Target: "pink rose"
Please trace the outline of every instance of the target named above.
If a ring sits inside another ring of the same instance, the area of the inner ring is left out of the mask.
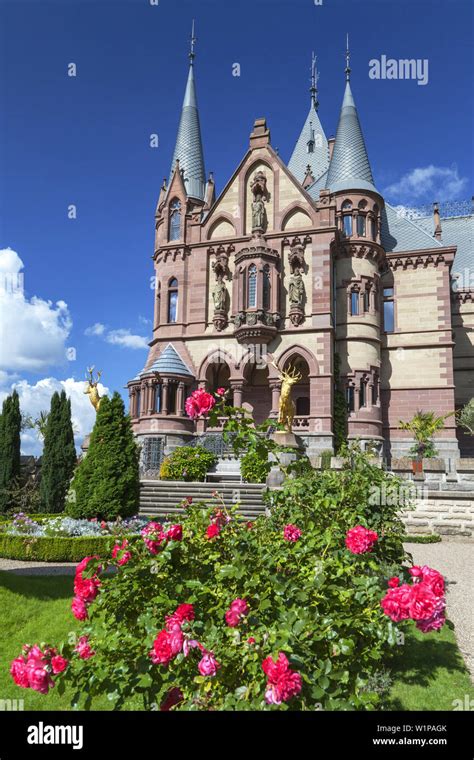
[[[250,645],[252,645],[256,643],[256,639],[254,637],[250,637],[247,639],[247,643]]]
[[[128,563],[132,556],[131,552],[126,550],[128,546],[128,542],[127,539],[124,539],[121,545],[117,544],[113,547],[112,554],[112,558],[115,559],[118,557],[117,564],[118,566],[122,566]]]
[[[284,539],[290,542],[297,542],[302,535],[302,531],[296,526],[292,524],[289,524],[284,527]]]
[[[87,578],[83,578],[79,575],[77,575],[74,582],[74,592],[76,596],[81,598],[85,602],[91,602],[97,597],[99,590],[100,582],[97,577]]]
[[[159,547],[166,537],[159,523],[153,522],[149,522],[147,526],[141,531],[141,534],[148,549],[149,549],[150,553],[154,555],[158,553]]]
[[[391,588],[395,588],[398,587],[400,583],[400,579],[398,577],[394,576],[390,578],[388,582],[388,586]]]
[[[378,534],[374,531],[369,530],[364,527],[359,525],[349,530],[346,535],[345,543],[347,548],[354,554],[360,554],[370,552],[378,538]]]
[[[424,565],[421,569],[422,571],[422,578],[423,582],[427,584],[431,589],[435,596],[440,597],[444,596],[445,586],[444,577],[440,573],[434,569]]]
[[[221,387],[217,389],[216,394],[220,396],[224,396],[226,393],[226,389],[222,387]]]
[[[381,605],[384,613],[390,617],[392,621],[397,622],[410,618],[409,607],[411,600],[412,589],[413,587],[407,584],[404,584],[398,587],[390,589],[381,601]]]
[[[173,656],[168,632],[164,629],[158,633],[153,643],[153,648],[150,653],[150,656],[154,664],[168,664],[171,660]]]
[[[68,666],[68,660],[60,655],[55,655],[57,656],[52,657],[51,662],[52,670],[54,674],[62,673]]]
[[[437,598],[428,585],[424,581],[417,583],[412,587],[409,608],[409,614],[412,619],[416,621],[430,618],[433,614],[436,608]]]
[[[83,599],[79,596],[75,596],[72,601],[71,608],[73,614],[76,619],[83,621],[88,618],[87,605]]]
[[[410,575],[415,579],[422,578],[423,574],[421,567],[417,566],[412,566],[409,570]]]
[[[236,627],[244,616],[248,614],[248,605],[246,601],[242,599],[238,598],[231,603],[230,608],[226,611],[225,616],[226,621],[228,626],[232,627]]]
[[[266,686],[265,699],[268,704],[280,704],[289,700],[300,692],[302,687],[302,679],[300,674],[292,670],[289,666],[289,662],[286,656],[283,652],[279,652],[278,658],[275,662],[270,655],[262,663],[262,668],[267,676],[268,681]]]
[[[208,526],[206,533],[207,539],[211,539],[218,536],[220,532],[220,527],[216,524],[212,524]]]
[[[33,658],[28,661],[26,666],[28,677],[29,687],[34,690],[42,694],[47,694],[50,688],[54,687],[54,682],[50,675],[45,668],[45,664],[41,659]]]
[[[214,406],[216,402],[214,396],[201,389],[197,389],[186,399],[185,406],[186,413],[193,420],[208,413]]]
[[[86,569],[89,562],[96,559],[100,559],[99,556],[95,555],[93,556],[87,556],[78,564],[76,568],[75,575],[82,575],[82,572]]]
[[[87,634],[80,637],[74,651],[76,651],[81,659],[86,660],[90,658],[95,655],[95,651],[93,651],[89,643]]]
[[[215,676],[220,665],[216,660],[211,652],[206,652],[198,664],[198,670],[202,676]]]
[[[171,526],[166,533],[166,536],[169,540],[180,541],[182,540],[182,525],[177,524]]]
[[[437,631],[441,629],[446,621],[445,610],[445,603],[444,599],[438,599],[435,609],[431,617],[426,619],[416,621],[416,627],[425,634],[432,631]]]
[[[11,661],[10,672],[16,685],[20,686],[22,688],[29,688],[28,674],[24,657],[20,656]]]

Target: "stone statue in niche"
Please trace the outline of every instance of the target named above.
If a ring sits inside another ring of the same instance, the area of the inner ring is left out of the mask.
[[[214,307],[216,311],[226,311],[227,305],[227,289],[223,281],[220,277],[216,282],[215,286],[212,292]]]
[[[222,331],[227,326],[228,322],[227,312],[228,308],[228,292],[224,281],[225,277],[229,275],[229,271],[228,262],[229,258],[226,252],[220,251],[213,265],[213,269],[216,276],[216,281],[212,292],[212,296],[214,305],[214,312],[213,321],[215,326],[218,331]]]
[[[303,308],[303,304],[305,291],[301,272],[297,267],[289,279],[289,293],[290,309],[295,307]]]
[[[267,225],[267,218],[265,206],[265,202],[270,197],[267,188],[267,182],[265,174],[261,171],[257,171],[254,176],[251,183],[251,191],[254,197],[252,204],[252,232],[265,232]]]

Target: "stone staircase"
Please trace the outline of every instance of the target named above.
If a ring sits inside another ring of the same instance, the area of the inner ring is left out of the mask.
[[[183,482],[152,480],[143,479],[141,483],[140,492],[140,514],[146,516],[154,516],[161,519],[177,517],[185,512],[181,504],[186,497],[191,496],[194,503],[201,502],[218,505],[218,501],[211,495],[216,491],[223,497],[225,505],[229,507],[239,502],[240,512],[245,519],[253,519],[264,513],[265,507],[262,498],[262,494],[266,487],[264,484],[251,484],[232,481],[221,481],[217,483],[207,482]]]

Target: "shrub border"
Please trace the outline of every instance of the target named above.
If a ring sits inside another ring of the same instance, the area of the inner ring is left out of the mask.
[[[110,554],[116,542],[116,536],[82,537],[49,537],[15,536],[0,533],[0,557],[8,559],[49,562],[79,562],[86,556],[97,554]]]

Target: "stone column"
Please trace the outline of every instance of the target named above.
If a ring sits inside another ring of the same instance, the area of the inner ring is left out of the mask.
[[[281,385],[280,381],[274,381],[270,383],[270,387],[272,395],[272,408],[270,414],[271,417],[278,417],[279,413],[279,405],[280,397]]]
[[[169,384],[169,379],[163,379],[162,384],[162,413],[166,415],[168,412]]]
[[[177,415],[182,417],[185,416],[184,406],[185,386],[184,382],[179,382],[177,388],[176,407],[176,411]]]
[[[236,407],[241,407],[242,405],[243,388],[241,383],[235,383],[235,384],[231,381],[230,385],[233,392],[233,405]]]
[[[154,381],[150,379],[147,382],[148,387],[147,396],[147,414],[150,415],[154,412]]]
[[[130,416],[133,420],[136,416],[136,388],[132,387],[129,392],[129,400]]]

